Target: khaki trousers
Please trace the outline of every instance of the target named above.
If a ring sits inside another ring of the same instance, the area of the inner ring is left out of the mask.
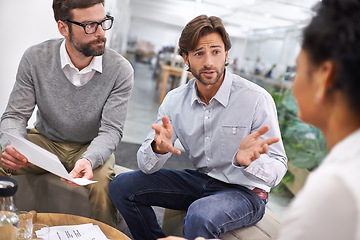
[[[115,176],[114,168],[115,162],[115,154],[113,153],[103,165],[93,170],[93,180],[99,182],[85,186],[89,191],[89,197],[91,216],[92,218],[105,223],[111,226],[115,227],[118,220],[118,214],[116,209],[111,200],[109,193],[109,183]],[[77,160],[81,158],[82,155],[90,144],[67,143],[61,142],[55,142],[44,136],[35,129],[32,129],[28,135],[28,140],[58,156],[58,157],[69,173],[73,169]],[[42,174],[48,172],[34,165],[15,170],[0,168],[0,175],[6,176],[28,174]]]

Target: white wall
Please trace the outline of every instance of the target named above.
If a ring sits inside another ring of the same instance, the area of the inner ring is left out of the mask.
[[[259,37],[247,40],[246,48],[243,61],[242,62],[246,72],[253,71],[255,66],[256,59],[259,57],[264,67],[265,72],[270,69],[273,64],[276,64],[276,68],[273,72],[273,76],[276,78],[285,72],[287,66],[295,66],[297,56],[300,50],[300,45],[301,41],[299,37],[300,31],[292,31],[284,33],[279,36],[266,35]]]
[[[150,22],[149,20],[145,20],[137,18],[133,18],[131,22],[129,33],[130,38],[139,41],[146,40],[150,42],[155,45],[155,53],[157,53],[162,47],[167,46],[176,46],[179,37],[180,37],[182,29],[173,25],[169,25],[156,22]]]
[[[53,17],[52,2],[51,0],[13,0],[9,1],[0,1],[0,27],[1,31],[0,44],[1,48],[0,67],[0,114],[1,116],[6,107],[10,93],[14,84],[18,65],[25,50],[29,47],[35,44],[40,43],[48,39],[62,37],[58,31],[57,25]],[[117,0],[107,0],[109,7],[113,6],[112,2]],[[33,116],[29,122],[30,127],[34,123],[34,118]],[[110,45],[112,39],[108,36]]]
[[[2,114],[7,104],[8,99],[14,83],[18,64],[24,51],[30,46],[43,41],[49,38],[59,37],[60,35],[57,30],[57,26],[53,17],[52,6],[52,1],[36,0],[17,0],[15,1],[0,1],[0,25],[1,33],[0,44],[1,48],[0,67],[0,112]]]

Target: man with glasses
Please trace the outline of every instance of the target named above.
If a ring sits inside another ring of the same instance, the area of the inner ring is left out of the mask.
[[[113,205],[109,195],[109,183],[115,175],[113,169],[115,162],[114,151],[122,137],[128,102],[133,84],[133,69],[127,60],[112,50],[105,47],[106,40],[105,31],[111,28],[113,23],[113,17],[105,15],[104,0],[53,0],[54,15],[59,31],[64,38],[50,40],[29,48],[24,54],[19,66],[15,84],[11,94],[7,108],[1,118],[1,130],[26,138],[36,144],[57,155],[65,167],[73,178],[84,178],[98,181],[97,183],[88,185],[92,217],[98,220],[114,226],[116,222],[116,209]],[[26,156],[21,155],[1,132],[2,157],[0,164],[0,174],[6,176],[31,173],[41,174],[46,171],[29,163]],[[35,127],[27,134],[26,125],[36,105],[38,109]]]

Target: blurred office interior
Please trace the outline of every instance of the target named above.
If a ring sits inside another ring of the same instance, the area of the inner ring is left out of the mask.
[[[115,20],[113,28],[107,32],[107,45],[126,57],[132,64],[135,70],[135,81],[134,90],[130,100],[127,118],[125,125],[123,143],[140,144],[144,140],[157,114],[157,109],[161,101],[163,86],[164,66],[178,69],[180,73],[172,75],[166,79],[167,84],[165,92],[185,83],[187,74],[183,67],[183,60],[177,53],[177,42],[183,28],[193,17],[203,14],[210,16],[217,16],[222,19],[231,39],[232,47],[229,52],[229,65],[227,69],[267,88],[271,88],[283,93],[291,88],[292,80],[296,70],[295,66],[296,56],[300,50],[301,38],[301,32],[314,14],[313,8],[320,0],[162,0],[105,0],[105,7],[108,14],[114,16]],[[0,23],[2,35],[0,42],[2,53],[0,63],[0,111],[4,112],[15,78],[18,64],[23,53],[29,46],[39,43],[48,39],[61,37],[57,29],[57,25],[53,17],[52,6],[52,0],[17,0],[15,1],[0,1]],[[291,190],[289,195],[275,195],[269,203],[279,216],[297,190]],[[29,124],[29,128],[34,121],[33,117]],[[121,164],[121,158],[116,161]]]

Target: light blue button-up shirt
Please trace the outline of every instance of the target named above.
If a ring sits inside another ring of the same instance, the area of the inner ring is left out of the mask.
[[[287,170],[287,160],[282,142],[283,141],[270,145],[268,154],[263,154],[247,167],[242,167],[237,164],[235,157],[243,138],[267,124],[271,129],[260,138],[266,139],[272,137],[281,137],[277,116],[276,107],[270,94],[259,86],[237,75],[226,72],[223,83],[208,105],[202,102],[197,95],[195,79],[191,80],[185,85],[169,92],[160,106],[156,123],[161,124],[163,115],[168,116],[174,131],[172,142],[178,139],[197,170],[211,177],[227,183],[238,184],[252,189],[256,187],[268,191],[279,183]],[[151,145],[156,132],[152,130],[140,148],[137,155],[139,168],[144,172],[150,174],[159,170],[171,155],[171,153],[161,155],[153,152]]]

